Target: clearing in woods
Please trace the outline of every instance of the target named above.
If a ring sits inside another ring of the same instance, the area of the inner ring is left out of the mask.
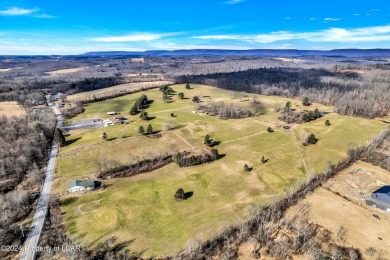
[[[78,68],[74,68],[64,69],[53,71],[47,72],[48,74],[52,76],[64,74],[72,73],[76,72],[81,71],[87,68],[88,67],[80,67]]]
[[[3,102],[0,102],[0,116],[4,116],[3,115],[8,117],[17,116],[24,116],[25,114],[25,109],[19,105],[16,101],[7,101]]]
[[[223,228],[244,218],[246,209],[253,204],[266,205],[284,196],[287,189],[306,180],[301,154],[305,159],[310,175],[320,172],[327,168],[328,161],[337,162],[345,156],[349,143],[363,144],[388,126],[384,122],[338,115],[330,113],[317,120],[293,127],[299,146],[295,142],[291,131],[282,128],[283,123],[278,120],[279,113],[274,110],[290,100],[294,109],[302,110],[301,101],[279,97],[254,95],[263,106],[260,115],[251,118],[223,120],[215,117],[193,113],[194,107],[192,97],[199,96],[202,102],[219,100],[244,106],[252,106],[253,94],[240,100],[237,93],[207,86],[191,84],[192,89],[186,89],[184,85],[172,85],[175,92],[171,102],[164,103],[160,89],[154,89],[86,105],[86,111],[69,121],[92,118],[108,119],[107,111],[116,111],[129,118],[129,124],[66,132],[69,145],[62,148],[59,154],[54,189],[57,194],[66,196],[66,184],[73,179],[95,178],[98,162],[104,160],[114,160],[121,164],[126,164],[137,159],[179,150],[204,147],[204,135],[209,134],[214,140],[222,142],[215,147],[225,156],[216,162],[180,169],[174,162],[152,172],[127,178],[106,180],[106,190],[90,192],[74,198],[63,199],[62,208],[71,237],[93,248],[114,235],[119,243],[134,238],[128,247],[132,251],[143,252],[143,257],[171,255],[188,246],[189,241],[206,240]],[[152,119],[144,122],[137,116],[129,116],[128,111],[142,93],[154,102],[146,110]],[[138,127],[152,124],[154,130],[161,130],[162,137],[157,139],[138,135]],[[305,147],[301,145],[299,137],[304,132],[315,133],[319,140],[318,144]],[[176,201],[172,195],[180,188],[193,193],[192,197],[184,201]],[[314,104],[307,109],[331,112],[333,108],[318,104]],[[85,204],[90,207],[87,214],[79,214],[78,207]],[[175,130],[167,131],[162,128],[169,121],[175,126]],[[251,172],[243,172],[244,163],[253,168]],[[187,99],[179,99],[177,93],[183,92]],[[102,141],[103,131],[111,141]],[[272,127],[276,132],[268,133],[266,127]],[[263,155],[269,161],[265,163],[260,162]],[[324,124],[327,118],[331,123],[331,127]],[[91,203],[98,200],[103,200],[97,205]]]
[[[85,99],[92,98],[95,96],[104,95],[108,95],[120,92],[122,92],[139,91],[145,89],[145,90],[151,88],[159,87],[163,85],[173,84],[172,83],[171,81],[153,81],[149,82],[146,82],[128,83],[115,86],[86,92],[79,93],[67,96],[67,100],[72,101],[82,100]]]

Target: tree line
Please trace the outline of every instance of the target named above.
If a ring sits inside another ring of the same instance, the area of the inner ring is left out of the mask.
[[[386,71],[369,71],[365,74],[360,75],[356,73],[351,73],[347,74],[323,69],[285,68],[261,68],[229,73],[220,73],[200,75],[187,75],[174,77],[175,83],[185,83],[190,82],[208,85],[230,90],[247,92],[259,94],[280,96],[292,98],[300,98],[307,97],[313,101],[334,106],[337,113],[354,116],[358,116],[370,118],[387,115],[390,111],[390,89],[388,86],[390,78]]]

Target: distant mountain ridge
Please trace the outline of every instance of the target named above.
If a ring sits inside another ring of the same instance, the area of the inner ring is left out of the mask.
[[[166,50],[153,50],[142,52],[112,51],[88,52],[78,56],[155,56],[159,57],[176,56],[285,56],[289,57],[298,56],[334,56],[357,57],[365,57],[369,56],[374,57],[381,57],[386,56],[390,57],[390,49],[349,49],[319,50],[309,50],[287,49],[261,49],[239,50],[211,49],[191,49],[187,50],[174,50],[170,51]]]

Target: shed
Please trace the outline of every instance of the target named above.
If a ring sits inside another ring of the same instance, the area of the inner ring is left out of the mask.
[[[68,192],[78,192],[89,191],[95,189],[95,181],[91,180],[74,180],[70,182],[67,187]]]
[[[376,199],[389,205],[390,207],[390,186],[384,186],[375,191],[371,194],[371,197]]]

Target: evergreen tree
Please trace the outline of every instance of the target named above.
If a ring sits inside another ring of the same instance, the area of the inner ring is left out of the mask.
[[[151,124],[149,124],[147,128],[147,133],[149,134],[153,133],[153,128]]]
[[[219,157],[219,151],[218,150],[214,148],[215,149],[211,149],[211,152],[215,157],[217,160]]]
[[[62,129],[56,128],[55,130],[54,137],[57,143],[61,146],[67,145],[65,144],[67,143],[65,138],[61,130]]]
[[[183,189],[181,188],[179,189],[178,189],[174,195],[174,198],[177,200],[184,200],[185,198],[185,193]]]
[[[166,103],[169,99],[169,98],[166,92],[164,92],[163,95],[163,102]]]
[[[310,106],[311,104],[310,99],[308,97],[304,97],[302,101],[303,106]]]
[[[174,113],[169,114],[172,116],[170,117],[175,117]]]
[[[148,120],[149,118],[148,117],[148,113],[146,111],[142,110],[140,116],[141,119],[144,120]]]
[[[267,130],[267,132],[274,132],[274,130],[270,127],[268,127]]]
[[[199,103],[200,102],[200,98],[198,96],[194,96],[192,99],[193,102],[195,103]]]
[[[136,105],[133,105],[130,110],[129,112],[131,115],[135,115],[139,113],[139,112]]]
[[[212,144],[212,139],[208,133],[204,138],[204,144],[208,145],[209,146],[213,145]]]
[[[285,107],[285,112],[289,112],[291,110],[291,106],[292,106],[290,101],[287,101]]]
[[[103,132],[102,137],[103,140],[107,141],[108,139],[108,134],[107,136],[106,132]]]
[[[309,135],[307,139],[307,144],[315,144],[319,141],[318,140],[314,134],[313,133]]]
[[[144,135],[145,131],[144,127],[142,126],[140,126],[138,130],[139,134]]]
[[[36,133],[41,133],[43,129],[42,124],[38,123],[37,122],[34,126],[34,129]]]
[[[247,164],[244,165],[244,170],[245,172],[249,172],[251,170]]]
[[[317,107],[314,111],[315,118],[319,118],[322,117],[322,116],[319,110],[318,109]]]
[[[184,97],[184,93],[183,92],[179,92],[181,93],[178,93],[178,97],[181,99],[185,98]]]
[[[190,83],[187,83],[185,88],[187,89],[191,89],[190,85],[188,84]]]
[[[330,126],[331,124],[329,120],[326,120],[325,123],[326,126]]]

